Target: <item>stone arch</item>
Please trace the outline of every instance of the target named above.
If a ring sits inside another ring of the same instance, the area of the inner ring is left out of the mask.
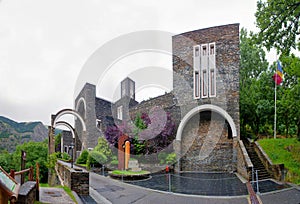
[[[72,109],[64,109],[60,111],[54,116],[54,117],[52,121],[52,127],[54,127],[57,122],[58,119],[62,116],[68,114],[74,115],[77,119],[79,119],[82,124],[83,130],[84,131],[86,131],[86,126],[84,120],[78,112]]]
[[[68,128],[71,132],[73,140],[75,137],[75,129],[68,123],[64,121],[59,121],[55,123],[55,127],[58,126],[64,126]]]
[[[67,127],[70,131],[72,135],[73,141],[73,142],[77,142],[73,140],[76,140],[75,131],[75,129],[68,123],[64,121],[59,121],[57,122],[56,122],[54,127],[56,128],[58,126],[63,126]],[[62,136],[61,139],[61,152],[65,152],[63,151],[64,145],[64,141],[63,143],[64,138]],[[76,148],[75,149],[76,151]]]
[[[79,111],[80,105],[83,104],[84,113],[82,115],[83,118],[86,119],[86,112],[87,108],[86,110],[87,105],[86,107],[86,102],[84,98],[82,96],[77,102],[75,109],[78,113]]]
[[[183,130],[185,126],[192,117],[198,113],[205,111],[212,111],[217,113],[224,117],[228,122],[232,131],[232,137],[237,137],[237,133],[236,126],[231,116],[223,109],[217,106],[210,104],[204,104],[206,105],[201,105],[194,108],[187,113],[181,121],[178,128],[176,136],[176,140],[181,142],[181,138]]]

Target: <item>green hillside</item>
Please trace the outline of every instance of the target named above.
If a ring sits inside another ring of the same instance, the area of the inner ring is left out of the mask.
[[[33,129],[39,124],[41,124],[41,122],[23,122],[19,123],[5,117],[1,116],[0,117],[0,121],[1,121],[7,124],[13,128],[16,132],[23,133],[27,132],[31,132],[35,131]]]
[[[272,161],[275,164],[283,163],[285,167],[288,171],[286,179],[286,181],[298,184],[300,184],[300,142],[295,138],[287,138],[285,139],[263,139],[258,141],[259,143]]]
[[[5,117],[1,116],[0,117],[0,151],[5,150],[12,152],[14,151],[17,145],[22,144],[25,142],[34,141],[38,142],[39,141],[44,141],[47,137],[48,131],[46,127],[40,122],[17,122]]]

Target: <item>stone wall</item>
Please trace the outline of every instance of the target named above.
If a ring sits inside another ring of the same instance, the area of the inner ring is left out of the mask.
[[[158,107],[162,109],[166,112],[171,114],[172,119],[175,123],[177,128],[180,122],[181,115],[180,111],[180,107],[176,105],[177,101],[172,92],[171,93],[167,93],[164,95],[159,96],[148,100],[147,101],[143,101],[137,105],[133,106],[130,110],[130,117],[133,121],[138,112],[139,113],[145,113],[149,114],[152,109],[156,107]]]
[[[34,202],[36,199],[36,182],[34,181],[26,181],[20,188],[20,192],[19,190],[18,198],[16,204],[34,204]]]
[[[86,134],[84,135],[82,130],[82,126],[79,120],[75,120],[75,128],[78,135],[78,139],[76,143],[76,150],[79,150],[80,142],[81,140],[81,145],[82,143],[84,149],[90,148],[94,148],[97,145],[98,139],[101,135],[101,131],[96,127],[96,86],[88,83],[87,82],[77,97],[75,101],[75,108],[77,107],[79,113],[83,118],[84,119],[87,130]],[[83,98],[85,102],[86,103],[83,102],[81,98]]]
[[[222,118],[221,116],[213,116],[208,112],[204,112],[193,117],[186,126],[183,131],[182,138],[182,147],[181,170],[184,171],[192,171],[213,172],[217,172],[222,171],[229,172],[234,170],[235,166],[233,162],[233,139],[228,136],[228,126]]]
[[[245,179],[250,180],[251,178],[251,171],[253,167],[253,165],[249,156],[244,145],[242,140],[240,140],[238,144],[237,153],[237,172],[245,178]]]
[[[234,121],[239,135],[240,124],[239,119],[239,62],[240,58],[239,41],[239,24],[228,25],[220,26],[193,31],[173,36],[172,42],[173,46],[173,81],[174,93],[181,106],[182,117],[191,109],[197,106],[205,104],[213,104],[218,106],[227,111]],[[193,46],[213,42],[215,42],[216,64],[216,78],[217,96],[213,98],[203,99],[194,99],[193,92],[193,85],[194,81],[193,76]]]
[[[79,169],[73,168],[73,169],[67,166],[62,162],[61,161],[57,161],[56,166],[56,171],[59,177],[61,184],[68,187],[73,191],[80,195],[88,195],[89,193],[89,172],[83,169]]]
[[[226,111],[233,119],[237,132],[237,137],[233,139],[228,140],[226,135],[228,127],[220,128],[220,122],[216,120],[199,122],[199,116],[190,120],[184,129],[181,138],[183,138],[177,148],[181,149],[180,153],[183,157],[180,162],[182,170],[217,171],[237,171],[238,154],[238,141],[240,137],[239,100],[239,62],[240,58],[239,41],[239,24],[232,24],[230,25],[218,26],[184,33],[174,36],[172,40],[173,48],[173,93],[176,97],[178,107],[179,105],[182,119],[189,111],[198,106],[206,104],[211,104],[219,107]],[[209,43],[215,43],[216,75],[216,97],[194,99],[194,88],[193,46]],[[205,147],[204,150],[202,146],[205,137],[212,137],[211,142],[215,147],[213,151]],[[219,128],[224,131],[219,142],[213,141],[214,134],[219,134],[213,132]],[[211,153],[204,159],[199,157],[199,150],[201,147],[203,152],[209,151]],[[212,131],[207,135],[207,130],[210,126]]]
[[[273,176],[276,180],[283,181],[284,179],[284,164],[273,164],[269,157],[268,156],[264,151],[260,145],[259,146],[258,142],[254,142],[253,146],[255,151],[259,157],[265,167],[271,176]]]
[[[71,152],[69,152],[69,147],[73,141],[73,139],[71,131],[69,131],[63,130],[61,135],[62,139],[61,148],[60,150],[55,150],[57,151],[61,151],[62,153],[65,152],[65,146],[67,146],[67,152],[65,153],[71,154]]]

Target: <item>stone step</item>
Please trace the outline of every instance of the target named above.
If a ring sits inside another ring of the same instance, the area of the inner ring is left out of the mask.
[[[254,170],[259,170],[258,175],[258,179],[260,180],[272,178],[272,177],[266,169],[262,162],[255,151],[254,150],[253,146],[246,143],[248,145],[245,145],[247,151],[252,163],[254,167]],[[250,179],[252,179],[252,176],[250,176]],[[249,175],[252,175],[252,171],[251,174]],[[255,175],[254,175],[255,177],[257,176]]]
[[[135,167],[130,169],[132,170],[130,171],[137,172],[141,171],[141,168],[139,167]]]
[[[138,160],[129,160],[128,167],[129,168],[139,168],[139,165]]]

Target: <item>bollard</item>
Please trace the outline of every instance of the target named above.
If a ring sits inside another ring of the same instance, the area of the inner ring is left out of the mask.
[[[258,177],[258,171],[260,170],[256,170],[256,178],[257,190],[257,194],[259,194],[259,190]]]
[[[171,192],[171,175],[172,174],[168,173],[168,176],[169,180],[168,178],[169,182],[169,192]]]
[[[123,183],[123,173],[121,175],[121,180]],[[123,167],[122,170],[123,171]]]

